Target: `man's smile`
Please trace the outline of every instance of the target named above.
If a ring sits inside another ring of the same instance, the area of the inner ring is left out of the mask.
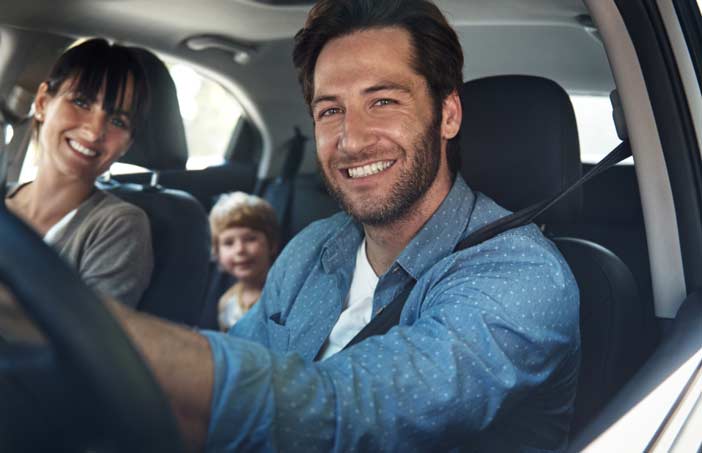
[[[343,174],[349,178],[354,179],[375,175],[384,171],[391,167],[396,161],[394,160],[386,160],[382,161],[379,161],[364,165],[355,167],[351,167],[340,170]]]

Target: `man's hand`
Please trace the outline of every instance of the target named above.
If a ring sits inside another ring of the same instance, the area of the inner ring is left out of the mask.
[[[35,343],[39,344],[47,342],[45,336],[39,331],[31,320],[27,316],[22,308],[17,302],[15,297],[7,287],[0,283],[0,338],[13,343]]]

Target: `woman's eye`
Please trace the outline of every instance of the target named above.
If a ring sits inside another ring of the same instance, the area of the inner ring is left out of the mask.
[[[129,129],[129,125],[127,121],[119,117],[114,117],[111,119],[111,123],[115,126],[121,129]]]
[[[77,96],[73,98],[72,103],[77,106],[84,109],[88,109],[90,106],[90,102],[85,97],[81,96]]]

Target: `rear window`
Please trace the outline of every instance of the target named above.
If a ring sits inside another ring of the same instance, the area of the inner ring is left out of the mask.
[[[224,157],[235,129],[242,117],[243,111],[241,105],[232,94],[217,82],[203,75],[188,65],[177,62],[170,62],[165,60],[176,86],[181,113],[184,123],[189,154],[187,169],[201,169],[209,166],[224,163]]]
[[[597,163],[618,145],[622,143],[617,134],[612,114],[612,106],[608,95],[571,95],[570,97],[575,113],[578,130],[581,159],[582,163]],[[633,165],[633,158],[629,158],[620,163],[626,165]]]

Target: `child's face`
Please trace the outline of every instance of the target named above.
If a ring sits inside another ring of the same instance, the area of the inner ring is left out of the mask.
[[[218,259],[221,267],[240,281],[261,286],[263,285],[267,272],[271,265],[272,251],[266,236],[263,232],[246,227],[232,227],[223,231],[218,238]]]

